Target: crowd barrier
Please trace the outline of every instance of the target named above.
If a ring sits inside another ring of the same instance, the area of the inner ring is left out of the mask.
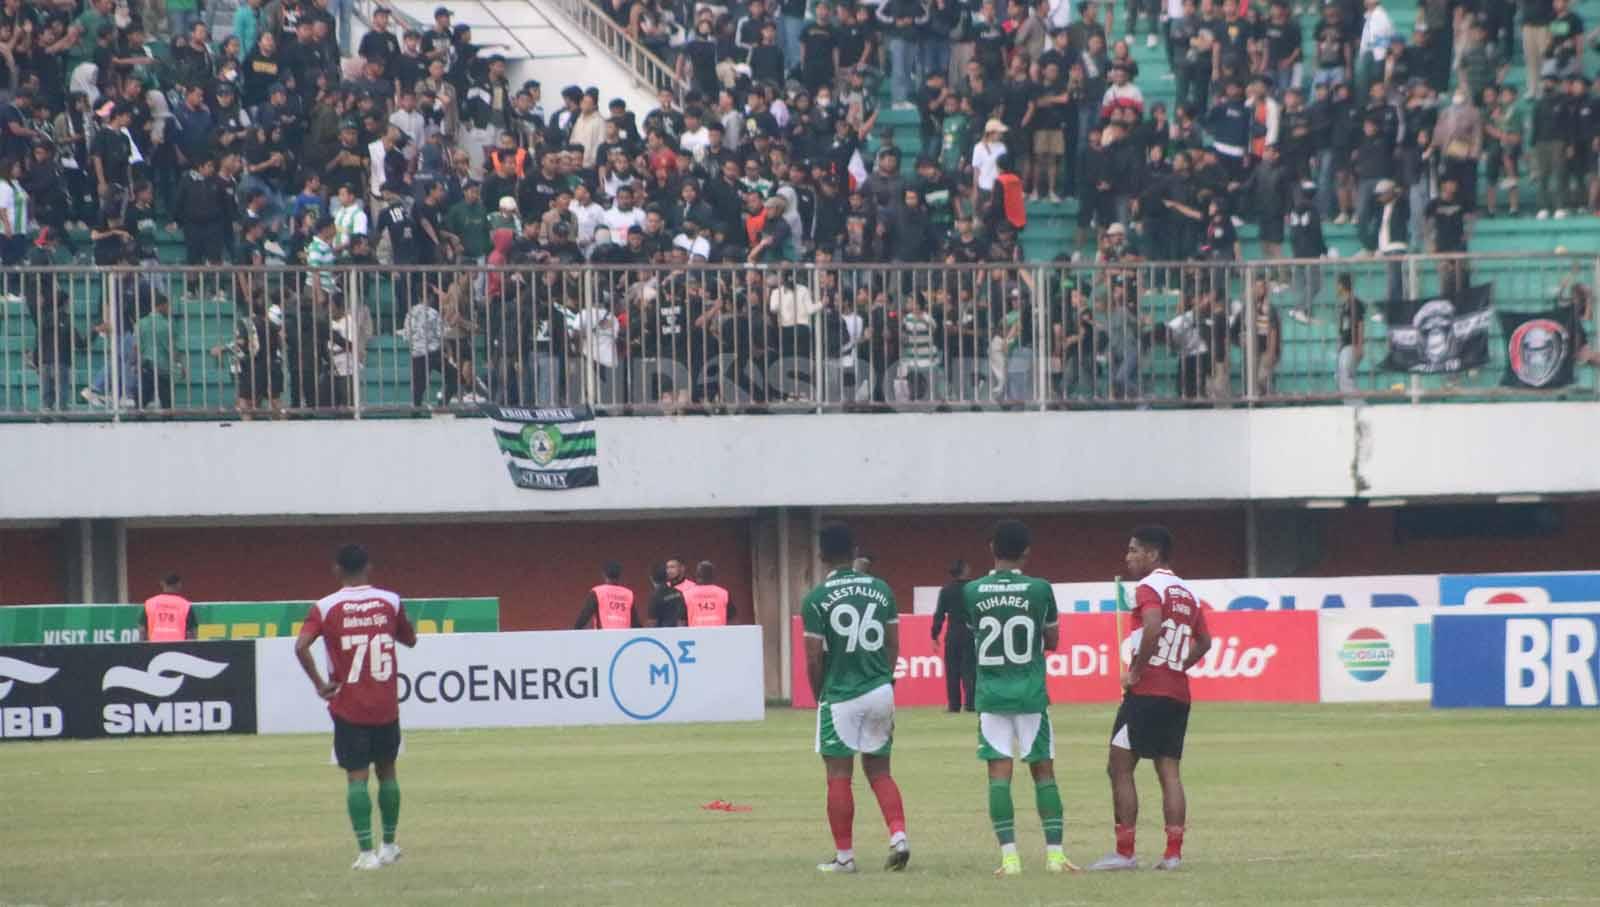
[[[1279,262],[956,264],[809,264],[626,266],[401,266],[21,269],[8,283],[19,302],[0,303],[0,416],[17,417],[404,413],[445,408],[475,412],[484,403],[545,407],[592,406],[607,414],[696,411],[1183,406],[1442,399],[1593,399],[1597,390],[1580,341],[1600,329],[1600,313],[1589,304],[1600,258],[1479,255]]]
[[[135,604],[60,604],[0,606],[0,646],[91,644],[138,641],[143,607]],[[308,601],[194,602],[198,640],[243,639],[297,635],[312,603]],[[499,600],[495,598],[422,598],[405,600],[406,613],[419,633],[479,633],[499,631]]]
[[[415,648],[399,650],[397,675],[403,728],[466,728],[762,720],[764,707],[761,629],[752,625],[719,628],[618,631],[499,632],[422,636]],[[0,741],[180,734],[324,732],[333,728],[326,706],[311,687],[294,654],[292,637],[203,642],[9,647],[0,652]],[[326,672],[326,658],[320,643],[315,651]]]

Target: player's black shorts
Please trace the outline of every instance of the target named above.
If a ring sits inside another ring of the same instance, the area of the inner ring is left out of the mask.
[[[1127,694],[1117,712],[1112,733],[1112,745],[1131,751],[1140,758],[1155,758],[1160,757],[1178,759],[1182,757],[1191,704],[1162,696]]]
[[[334,750],[337,764],[347,771],[357,771],[366,769],[374,763],[391,763],[398,757],[401,738],[400,726],[398,721],[382,725],[366,725],[351,723],[334,715]]]

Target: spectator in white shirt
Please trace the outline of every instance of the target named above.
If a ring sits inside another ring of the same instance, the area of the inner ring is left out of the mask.
[[[370,195],[375,198],[381,198],[383,184],[388,181],[385,167],[387,156],[393,153],[400,153],[395,150],[396,139],[400,133],[399,129],[392,127],[385,130],[383,136],[369,144],[369,169]]]
[[[684,132],[679,138],[680,146],[684,152],[692,156],[696,162],[703,162],[705,150],[710,144],[709,129],[703,124],[700,109],[695,106],[684,112]]]
[[[595,202],[589,185],[585,182],[579,182],[574,189],[574,197],[567,209],[573,214],[576,224],[576,241],[582,250],[586,252],[592,247],[595,241],[595,230],[604,225],[606,209]]]
[[[1009,129],[999,119],[989,119],[985,125],[984,138],[974,147],[971,157],[975,187],[979,193],[991,193],[994,189],[996,180],[1000,172],[999,162],[1006,152],[1003,136]]]
[[[626,244],[629,230],[636,226],[642,229],[645,223],[644,211],[634,206],[634,189],[630,186],[622,186],[617,191],[614,206],[603,213],[603,223],[609,230],[614,242],[620,245]]]
[[[1360,38],[1356,75],[1359,90],[1364,93],[1367,87],[1373,80],[1381,78],[1389,49],[1395,37],[1395,31],[1392,21],[1379,0],[1365,0],[1366,14]]]
[[[403,153],[409,162],[414,163],[418,152],[424,144],[426,137],[426,127],[424,115],[417,109],[415,92],[410,88],[402,87],[397,97],[397,109],[390,115],[389,124],[399,130],[409,141]]]

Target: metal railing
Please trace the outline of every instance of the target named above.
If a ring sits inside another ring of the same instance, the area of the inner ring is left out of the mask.
[[[612,19],[603,8],[590,0],[556,0],[550,5],[578,27],[629,72],[636,83],[653,95],[666,87],[681,99],[685,87],[674,67],[629,35],[627,29]]]
[[[1477,256],[1233,263],[1050,265],[829,265],[441,267],[95,268],[21,269],[4,276],[7,301],[0,304],[0,417],[244,417],[292,414],[357,416],[476,409],[482,404],[593,405],[605,413],[1161,407],[1516,399],[1595,399],[1594,368],[1584,363],[1569,382],[1560,370],[1524,367],[1579,358],[1581,338],[1600,330],[1590,298],[1600,258]],[[1491,286],[1493,313],[1556,313],[1515,334],[1487,313],[1475,321],[1485,348],[1478,354],[1451,351],[1471,341],[1458,321],[1404,326],[1410,349],[1433,364],[1385,362],[1389,333],[1382,298],[1429,298],[1450,287]]]

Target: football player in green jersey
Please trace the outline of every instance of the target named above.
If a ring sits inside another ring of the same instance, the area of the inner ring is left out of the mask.
[[[826,579],[806,596],[802,608],[808,679],[818,704],[816,751],[823,757],[827,781],[827,815],[836,846],[835,858],[817,869],[832,873],[856,872],[852,843],[854,806],[852,786],[853,758],[859,753],[863,770],[877,799],[890,833],[890,849],[886,869],[903,871],[910,858],[901,794],[889,770],[894,718],[893,674],[898,657],[898,614],[892,593],[884,581],[858,572],[851,566],[855,547],[848,527],[828,526],[819,535],[820,557],[828,569]]]
[[[1014,757],[1028,764],[1035,784],[1036,802],[1045,834],[1048,872],[1076,871],[1063,852],[1063,806],[1053,771],[1054,741],[1048,714],[1045,653],[1055,648],[1059,637],[1057,607],[1050,583],[1021,573],[1032,545],[1028,528],[1016,519],[998,522],[989,541],[995,567],[989,574],[969,582],[964,589],[964,616],[976,643],[976,704],[979,715],[979,758],[988,762],[989,813],[1002,851],[1002,863],[996,875],[1020,875],[1021,863],[1016,846],[1011,786]]]

